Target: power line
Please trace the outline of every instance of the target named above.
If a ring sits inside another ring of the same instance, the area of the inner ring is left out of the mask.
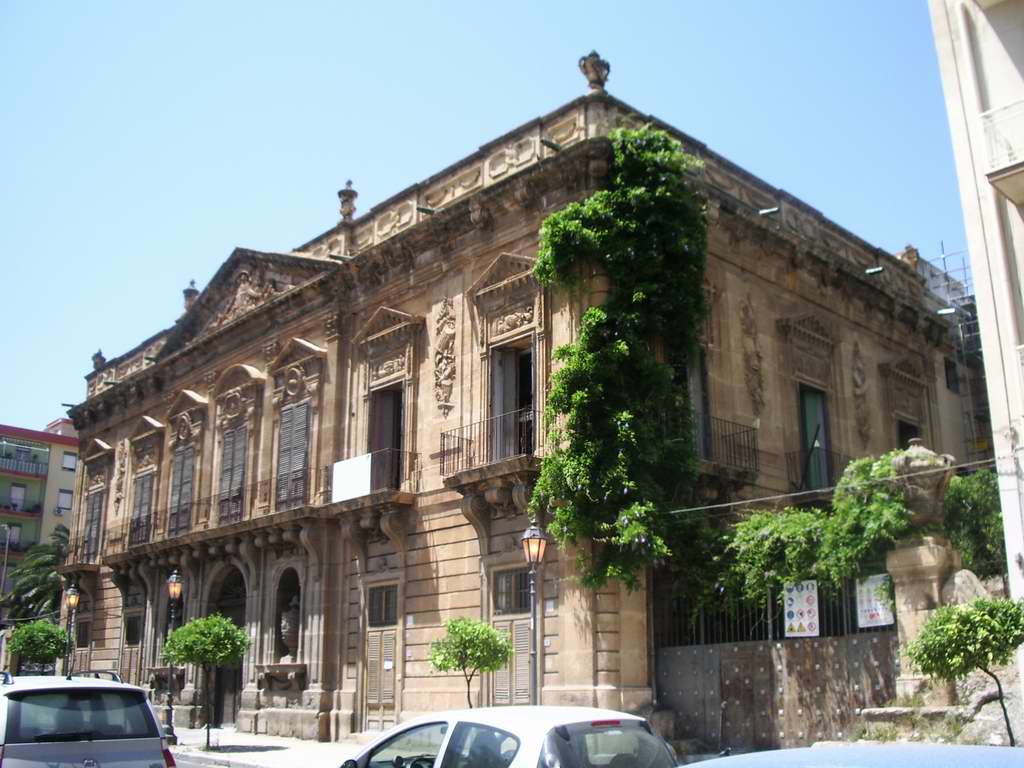
[[[832,492],[839,486],[831,486],[805,491],[798,491],[756,498],[673,510],[669,510],[667,514],[683,514],[693,512],[703,512],[719,509],[729,509],[739,506],[777,501],[813,495],[817,496],[827,492]],[[897,475],[887,478],[858,483],[848,483],[843,487],[852,489],[872,486],[884,482],[889,482],[924,475],[995,464],[996,458],[963,463],[946,467],[940,467],[902,475]]]

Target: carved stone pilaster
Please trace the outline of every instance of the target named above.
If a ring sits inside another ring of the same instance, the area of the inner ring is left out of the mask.
[[[750,294],[746,295],[741,302],[740,309],[740,321],[743,337],[743,346],[744,372],[747,389],[751,401],[752,411],[756,419],[760,417],[765,404],[764,383],[762,367],[763,360],[758,336],[757,321]]]
[[[865,363],[858,341],[855,340],[853,345],[852,366],[851,371],[855,418],[855,422],[863,447],[868,447],[871,435],[871,427],[870,414],[867,403],[868,384]]]
[[[452,298],[444,297],[435,324],[434,357],[434,394],[442,415],[447,416],[453,408],[452,397],[456,374],[455,336],[456,332],[456,320]]]

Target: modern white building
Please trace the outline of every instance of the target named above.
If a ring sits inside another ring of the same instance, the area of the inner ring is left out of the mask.
[[[1014,598],[1024,598],[1024,431],[1024,296],[1021,289],[1024,254],[1024,0],[930,0],[930,10],[952,137],[973,276],[987,380],[993,437],[999,475],[1011,593]]]

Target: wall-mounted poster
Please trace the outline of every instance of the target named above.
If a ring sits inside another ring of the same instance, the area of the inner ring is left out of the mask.
[[[857,580],[856,596],[857,600],[857,623],[859,628],[866,628],[892,625],[895,621],[890,598],[891,593],[890,578],[888,574],[876,574]]]
[[[785,637],[817,637],[820,633],[820,609],[817,584],[814,579],[792,584],[786,584],[784,589],[783,598],[785,633]]]

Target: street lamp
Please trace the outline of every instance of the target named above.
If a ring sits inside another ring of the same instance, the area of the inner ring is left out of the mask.
[[[169,601],[169,625],[168,638],[173,631],[176,619],[176,608],[182,592],[182,579],[176,568],[171,573],[167,580],[167,585]],[[168,657],[168,690],[166,704],[166,724],[165,733],[169,743],[176,744],[176,736],[173,723],[173,695],[175,680],[175,672],[173,662]]]
[[[80,593],[75,583],[71,583],[65,593],[68,610],[67,641],[67,649],[65,661],[65,671],[69,680],[73,672],[74,634],[74,629],[77,609],[80,601]]]
[[[529,647],[530,659],[529,667],[530,681],[530,703],[535,706],[538,702],[536,636],[537,610],[536,577],[537,567],[543,560],[547,543],[547,536],[539,527],[532,525],[523,532],[521,543],[529,568],[530,602],[530,643]]]

